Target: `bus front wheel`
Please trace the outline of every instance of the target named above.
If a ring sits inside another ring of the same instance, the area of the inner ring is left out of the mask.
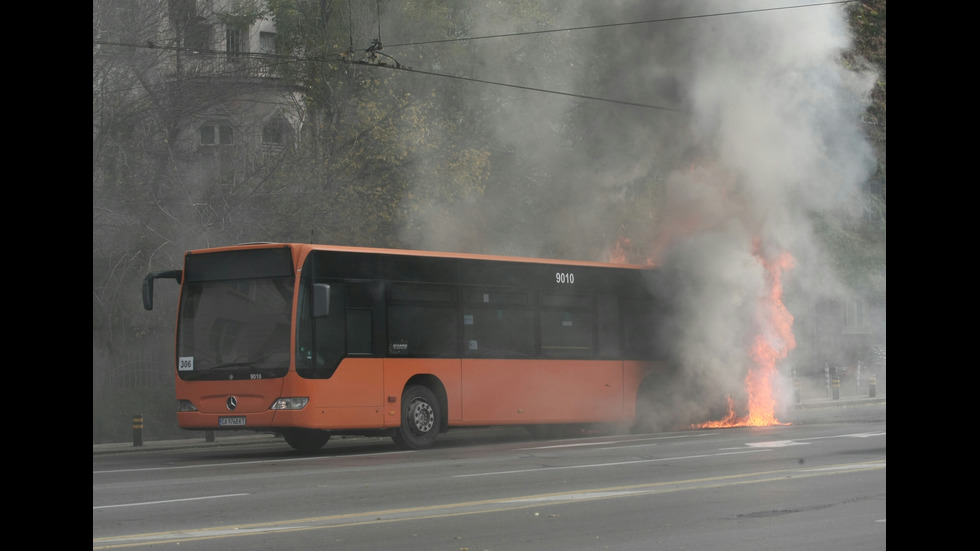
[[[316,451],[323,447],[330,438],[330,434],[323,431],[312,429],[290,429],[282,433],[286,443],[296,450],[306,453],[311,453]]]
[[[441,429],[441,415],[439,402],[433,392],[424,386],[413,385],[406,388],[402,396],[401,415],[401,424],[391,438],[399,448],[417,450],[431,447]]]

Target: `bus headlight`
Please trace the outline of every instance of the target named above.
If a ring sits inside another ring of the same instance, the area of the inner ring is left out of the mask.
[[[184,400],[180,399],[182,400],[178,400],[178,412],[182,412],[197,411],[197,408],[193,404],[193,403],[188,400]]]
[[[281,397],[274,401],[270,408],[273,410],[298,410],[304,408],[307,404],[310,398],[306,397]]]

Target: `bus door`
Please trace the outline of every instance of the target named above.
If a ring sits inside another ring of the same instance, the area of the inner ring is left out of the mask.
[[[329,285],[329,310],[316,317],[312,316],[313,286],[306,290],[301,299],[298,329],[296,370],[301,379],[296,383],[306,387],[310,396],[311,414],[322,416],[324,425],[333,428],[380,427],[383,411],[383,361],[385,316],[384,307],[384,282],[379,280],[324,280],[312,281],[322,289]]]

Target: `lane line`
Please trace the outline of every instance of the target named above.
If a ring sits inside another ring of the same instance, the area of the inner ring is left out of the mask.
[[[646,442],[664,440],[670,440],[682,438],[686,438],[710,436],[717,433],[709,433],[704,432],[690,434],[660,437],[633,438],[621,439],[604,439],[596,441],[586,442],[576,442],[565,444],[543,445],[530,447],[520,448],[520,450],[528,450],[594,446],[633,442]]]
[[[205,496],[190,498],[185,498],[135,503],[93,506],[93,509],[102,509],[122,507],[129,507],[173,503],[191,501],[237,497],[251,495],[247,493],[239,493],[237,494],[232,494],[209,496]]]
[[[539,472],[551,470],[576,469],[583,468],[594,468],[667,461],[696,459],[770,451],[765,449],[753,449],[747,450],[686,456],[676,456],[660,458],[613,462],[551,467],[542,467],[527,469],[453,475],[453,478],[462,478],[534,472]]]
[[[179,544],[185,542],[292,531],[313,530],[419,520],[525,509],[538,506],[543,502],[553,505],[593,500],[611,499],[717,488],[731,486],[792,480],[845,473],[886,469],[885,460],[827,466],[823,468],[798,468],[676,481],[610,487],[427,506],[403,508],[249,524],[93,538],[93,549],[112,549],[164,544]]]

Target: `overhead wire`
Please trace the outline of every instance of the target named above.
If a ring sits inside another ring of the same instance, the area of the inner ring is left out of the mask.
[[[532,87],[520,85],[491,81],[469,77],[454,75],[450,75],[414,69],[409,67],[399,66],[387,66],[381,65],[388,68],[427,75],[467,81],[525,90],[552,94],[624,105],[659,110],[681,113],[685,113],[685,110],[655,105],[601,97]]]
[[[278,59],[288,63],[313,61],[318,62],[339,62],[380,67],[426,75],[557,95],[643,108],[682,113],[686,111],[679,109],[656,105],[533,87],[463,76],[440,73],[403,66],[393,57],[379,52],[381,48],[380,0],[377,0],[378,14],[378,35],[365,51],[374,56],[375,61],[371,62],[352,60],[353,48],[352,28],[349,28],[350,40],[350,49],[344,52],[339,52],[336,58],[306,57],[263,53],[259,54],[242,52],[240,55],[274,60]],[[499,34],[413,42],[389,45],[388,48],[477,40],[605,28],[744,14],[852,3],[857,0],[834,0],[834,1],[757,9],[625,22]],[[152,44],[134,44],[94,40],[95,45],[120,46],[139,48],[151,48],[181,52],[191,52],[199,54],[224,55],[224,51],[161,46]],[[377,54],[392,60],[394,64],[377,61]]]
[[[454,42],[501,38],[574,31],[657,23],[714,17],[738,15],[791,9],[817,7],[822,6],[853,3],[858,0],[833,0],[835,1],[745,10],[664,18],[574,27],[528,31],[490,35],[421,41],[386,45],[390,48],[397,47],[425,45]]]
[[[637,107],[681,113],[687,112],[685,110],[656,105],[532,87],[469,77],[426,71],[403,66],[392,57],[386,54],[380,54],[381,48],[380,0],[379,1],[378,17],[378,36],[367,50],[372,56],[372,62],[354,61],[349,62],[383,67],[433,76],[532,91]],[[856,0],[836,0],[827,2],[793,5],[726,12],[634,21],[584,26],[479,36],[416,42],[388,45],[387,48],[426,45],[444,43],[531,35],[626,26],[735,15],[851,3]],[[394,66],[378,61],[376,55],[384,55],[395,62]]]

